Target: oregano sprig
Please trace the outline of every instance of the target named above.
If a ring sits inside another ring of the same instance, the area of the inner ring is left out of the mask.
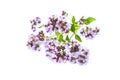
[[[83,42],[82,38],[84,37],[88,39],[94,38],[99,32],[100,31],[97,27],[94,29],[89,26],[90,24],[96,20],[95,18],[91,17],[86,18],[83,16],[78,20],[74,17],[76,16],[72,16],[71,21],[72,22],[68,22],[67,19],[68,13],[64,11],[61,12],[63,13],[59,16],[52,15],[52,16],[48,18],[48,22],[43,24],[41,23],[41,19],[38,17],[37,17],[29,22],[31,22],[31,28],[33,32],[30,36],[29,40],[28,38],[27,46],[35,50],[41,51],[41,45],[44,41],[45,42],[46,54],[46,56],[53,60],[53,61],[60,62],[66,62],[68,61],[73,63],[84,64],[87,62],[88,58],[89,50],[82,47],[81,48],[81,43]],[[36,29],[38,29],[38,32],[36,32]]]

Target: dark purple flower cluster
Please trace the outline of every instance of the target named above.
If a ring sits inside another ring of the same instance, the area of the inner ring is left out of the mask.
[[[58,17],[54,15],[51,17],[49,17],[49,20],[47,24],[45,24],[45,29],[46,27],[47,32],[58,31],[68,33],[69,29],[68,27],[69,25],[66,20],[65,17],[65,16],[67,13],[63,11],[62,14],[63,15]]]
[[[62,16],[66,16],[68,14],[64,11],[62,11]]]
[[[45,37],[44,33],[42,32],[44,31],[40,31],[36,36],[38,37],[40,41],[44,41]]]
[[[43,31],[40,31],[37,35],[31,34],[27,43],[27,46],[35,50],[41,51],[40,50],[40,41],[44,41],[44,35]]]
[[[95,37],[99,32],[100,31],[97,27],[94,29],[93,29],[89,27],[84,27],[86,28],[82,28],[80,32],[80,34],[86,38],[91,39]]]
[[[36,26],[41,23],[41,21],[39,17],[36,17],[36,18],[30,21],[31,25],[31,28],[34,33],[36,30]]]
[[[69,56],[66,52],[66,49],[64,44],[58,44],[52,41],[51,41],[47,43],[46,46],[46,52],[47,52],[46,56],[47,56],[51,59],[55,60],[57,62],[66,62],[67,61]]]
[[[78,42],[74,42],[63,44],[59,44],[52,41],[50,42],[49,42],[45,45],[48,45],[46,47],[47,51],[46,49],[47,54],[46,55],[51,59],[57,62],[67,62],[68,61],[73,63],[84,64],[87,62],[88,58],[89,51],[87,49],[83,49]]]
[[[69,49],[70,53],[70,62],[81,64],[85,64],[87,62],[88,58],[89,50],[87,49],[85,49],[82,47],[81,46],[78,42],[74,41],[75,42],[72,42],[69,44],[70,48],[69,46],[70,51]]]
[[[86,19],[81,18],[79,21],[79,24],[82,25],[83,25],[86,20]]]

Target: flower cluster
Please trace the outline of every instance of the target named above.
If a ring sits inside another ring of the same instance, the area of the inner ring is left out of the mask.
[[[68,61],[73,63],[84,64],[87,62],[88,58],[89,50],[87,49],[82,48],[79,43],[74,41],[74,42],[69,43],[63,44],[56,43],[52,41],[51,41],[47,43],[46,46],[46,52],[48,53],[45,55],[54,61],[59,62],[67,62]]]
[[[67,13],[63,11],[61,16],[57,17],[58,16],[52,15],[53,16],[49,17],[49,20],[47,24],[45,24],[45,29],[46,27],[47,32],[57,31],[61,31],[67,33],[68,33],[69,29],[68,27],[69,25],[66,20],[65,18],[67,18],[65,16]]]
[[[41,23],[41,21],[39,17],[34,18],[36,19],[30,20],[31,26],[32,31],[35,32],[36,30],[36,26]]]
[[[82,28],[80,32],[80,34],[86,38],[91,39],[95,37],[99,32],[100,31],[97,27],[94,29],[93,29],[89,27],[84,27],[86,28]]]
[[[68,60],[69,56],[67,52],[66,53],[66,48],[64,44],[60,44],[56,42],[56,43],[52,41],[51,41],[47,43],[46,46],[46,52],[47,52],[46,56],[47,56],[51,59],[57,62],[66,62]]]
[[[44,31],[41,31],[36,35],[40,41],[44,41],[45,36],[43,32]]]
[[[41,47],[42,42],[43,43],[45,44],[46,56],[51,59],[51,60],[59,63],[63,62],[67,62],[76,63],[81,65],[86,63],[88,61],[89,51],[88,49],[84,48],[83,48],[81,44],[82,40],[80,35],[85,36],[83,37],[91,39],[93,38],[98,34],[100,30],[96,27],[97,28],[93,29],[90,27],[88,27],[88,26],[91,22],[95,21],[95,18],[90,17],[86,18],[82,17],[78,22],[75,18],[75,16],[72,16],[71,22],[68,22],[66,18],[67,18],[68,14],[64,11],[61,12],[63,13],[59,16],[52,15],[54,16],[50,17],[49,16],[48,22],[44,24],[41,24],[41,21],[39,17],[37,17],[29,22],[31,22],[31,28],[33,32],[29,37],[28,42],[27,40],[27,45],[28,47],[34,49],[32,50],[36,50],[40,51]],[[38,29],[40,29],[37,33],[36,29],[38,25]],[[87,25],[87,27],[84,27],[85,24],[85,26]],[[77,32],[81,31],[80,32],[80,33]],[[45,30],[47,31],[42,31]]]
[[[31,34],[27,43],[27,47],[28,46],[33,49],[36,50],[40,51],[40,42],[43,41],[44,41],[44,35],[43,31],[40,31],[37,35]]]
[[[82,25],[83,25],[86,20],[87,19],[83,19],[83,17],[79,20],[79,24]]]
[[[85,64],[87,62],[88,58],[89,50],[82,47],[78,42],[74,41],[75,42],[72,42],[69,44],[70,48],[69,52],[70,50],[70,62],[81,64]]]

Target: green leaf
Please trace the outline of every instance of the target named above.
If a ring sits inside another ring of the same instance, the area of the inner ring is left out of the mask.
[[[65,40],[63,40],[63,36],[62,33],[59,37],[58,41],[61,42],[65,42]]]
[[[72,23],[75,23],[75,18],[76,17],[72,16]]]
[[[96,20],[96,19],[92,17],[88,17],[85,21],[84,23],[87,25],[88,25],[92,22]]]
[[[62,39],[61,42],[65,42],[66,41]]]
[[[63,39],[63,36],[62,33],[59,37],[59,39]]]
[[[73,23],[71,26],[71,31],[75,33],[75,27]]]
[[[55,33],[57,37],[61,34],[59,32],[55,32]]]
[[[70,41],[70,39],[68,35],[67,34],[66,39],[69,43]]]
[[[76,31],[81,27],[77,24],[74,24],[75,26],[75,31]]]
[[[79,35],[76,34],[75,37],[75,39],[79,41],[80,42],[82,42],[82,40]]]

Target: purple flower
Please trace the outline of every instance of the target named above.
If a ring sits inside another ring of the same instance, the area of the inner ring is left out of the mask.
[[[83,25],[86,20],[86,19],[81,18],[79,21],[79,24],[82,25]]]
[[[39,17],[36,17],[36,18],[30,21],[31,25],[31,28],[34,33],[36,30],[36,26],[41,23],[41,21]]]
[[[44,35],[43,31],[40,31],[36,36],[38,37],[40,41],[44,41],[45,36]]]
[[[70,57],[69,58],[70,62],[75,63],[81,64],[85,64],[87,62],[88,58],[89,50],[87,49],[85,49],[82,47],[81,46],[78,42],[73,41],[70,45],[70,49],[69,47],[70,51],[70,56],[69,54]]]
[[[38,50],[39,52],[40,48],[40,42],[43,41],[44,41],[44,35],[43,31],[41,31],[36,35],[31,34],[29,39],[27,43],[27,46],[35,50]]]
[[[38,37],[32,34],[31,34],[29,39],[27,43],[27,46],[35,50],[40,50],[39,40]]]
[[[94,29],[93,29],[89,27],[84,27],[86,28],[82,28],[80,32],[80,34],[86,38],[91,39],[95,37],[99,32],[100,31],[97,27]]]
[[[88,59],[88,55],[89,51],[87,49],[83,49],[78,42],[73,42],[65,44],[60,44],[56,42],[56,43],[52,41],[51,41],[47,43],[46,46],[46,52],[47,52],[46,56],[50,58],[52,60],[56,62],[67,62],[68,61],[69,62],[81,64],[85,64],[86,63]],[[68,44],[70,45],[67,45]]]
[[[69,25],[66,20],[64,16],[60,16],[58,17],[54,15],[51,17],[49,17],[49,20],[47,24],[45,24],[46,31],[49,32],[55,31],[59,31],[63,32],[68,33],[69,29],[68,27]]]
[[[56,43],[52,41],[48,41],[50,42],[46,43],[46,52],[47,52],[46,56],[47,56],[54,61],[59,62],[63,62],[67,61],[68,57],[66,52],[65,49],[65,45]]]

